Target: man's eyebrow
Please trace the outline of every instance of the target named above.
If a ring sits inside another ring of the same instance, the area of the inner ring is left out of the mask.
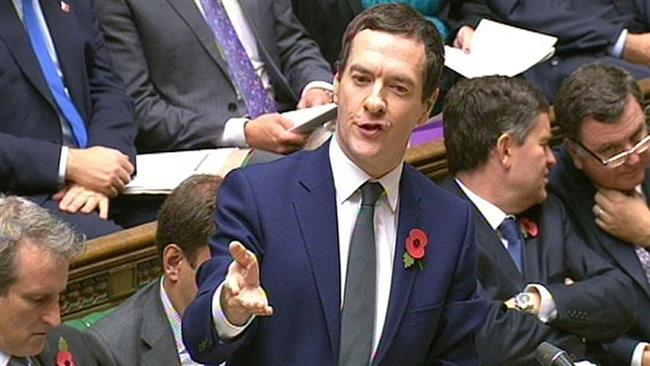
[[[350,66],[350,72],[355,71],[363,73],[370,73],[370,70],[362,65],[356,64],[354,64]]]

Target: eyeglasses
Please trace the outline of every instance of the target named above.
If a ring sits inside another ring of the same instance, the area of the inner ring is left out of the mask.
[[[650,135],[647,135],[638,142],[632,147],[625,151],[620,152],[606,159],[603,159],[597,154],[588,148],[579,141],[573,138],[568,138],[572,141],[581,147],[585,151],[597,160],[604,166],[611,168],[614,168],[624,164],[627,159],[633,154],[637,153],[639,154],[643,153],[649,149],[650,145]]]

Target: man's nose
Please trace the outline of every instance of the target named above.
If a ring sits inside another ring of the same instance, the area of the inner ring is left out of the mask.
[[[55,301],[51,301],[41,318],[43,322],[53,327],[60,325],[61,321],[61,313],[59,304],[57,299],[53,300]]]
[[[366,98],[364,102],[364,109],[371,114],[375,115],[379,115],[384,113],[386,108],[386,102],[382,92],[383,90],[381,82],[377,82],[373,87],[370,94]]]

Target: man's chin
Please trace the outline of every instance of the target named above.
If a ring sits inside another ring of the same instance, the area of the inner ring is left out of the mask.
[[[38,333],[30,336],[28,341],[24,350],[24,356],[34,356],[39,354],[43,351],[45,344],[47,334],[43,333]]]

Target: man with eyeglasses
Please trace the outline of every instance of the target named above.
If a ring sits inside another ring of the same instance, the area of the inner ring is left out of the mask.
[[[630,74],[619,68],[602,64],[595,64],[580,68],[566,80],[559,92],[555,106],[556,118],[565,137],[564,146],[558,151],[558,163],[551,173],[550,189],[563,199],[575,228],[585,241],[598,253],[633,279],[634,292],[628,294],[630,303],[636,302],[635,310],[637,321],[627,334],[614,342],[603,346],[603,350],[610,356],[607,362],[612,365],[650,365],[650,305],[650,210],[647,205],[650,194],[650,180],[647,171],[650,141],[644,108],[643,96],[638,85]]]

